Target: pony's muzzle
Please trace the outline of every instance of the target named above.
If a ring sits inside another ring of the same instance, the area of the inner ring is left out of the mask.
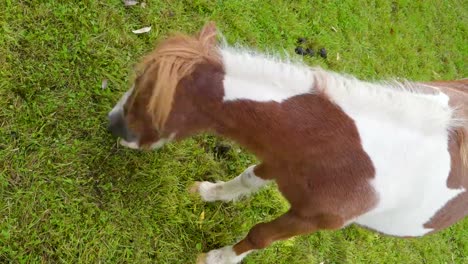
[[[109,121],[107,130],[115,137],[119,137],[128,142],[131,142],[136,141],[136,137],[129,129],[122,111],[115,111],[117,112],[113,112],[109,113],[108,117]]]

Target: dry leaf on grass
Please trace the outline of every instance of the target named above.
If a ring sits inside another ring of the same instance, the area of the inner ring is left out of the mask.
[[[138,1],[124,0],[124,5],[127,6],[133,6],[138,4],[139,3]]]
[[[135,30],[131,31],[136,34],[140,34],[149,32],[151,29],[151,27],[145,27]]]
[[[146,7],[146,3],[144,2],[142,2],[141,5],[142,8],[145,8]]]

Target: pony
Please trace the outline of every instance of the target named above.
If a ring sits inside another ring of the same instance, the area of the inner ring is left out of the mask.
[[[386,235],[401,237],[417,237],[437,232],[463,219],[468,213],[468,125],[465,121],[468,116],[468,80],[421,82],[370,82],[319,68],[275,58],[241,48],[235,48],[219,41],[215,23],[209,22],[195,35],[177,34],[163,40],[139,64],[133,85],[108,114],[110,132],[120,140],[121,145],[136,149],[158,149],[171,140],[181,140],[196,134],[207,132],[231,139],[256,155],[261,162],[251,166],[232,180],[225,182],[195,182],[191,189],[205,201],[231,201],[250,194],[273,181],[290,204],[288,211],[273,221],[258,224],[252,227],[245,238],[234,244],[210,251],[199,256],[198,263],[238,264],[250,252],[264,248],[276,241],[321,230],[337,230],[353,223]]]

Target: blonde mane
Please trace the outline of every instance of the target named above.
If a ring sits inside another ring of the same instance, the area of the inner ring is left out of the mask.
[[[171,110],[174,98],[176,88],[181,80],[192,73],[197,65],[201,63],[206,63],[221,64],[221,59],[213,40],[216,38],[216,32],[205,28],[201,33],[194,37],[182,34],[175,35],[161,42],[154,51],[149,54],[143,59],[138,68],[143,71],[141,77],[144,83],[149,80],[152,84],[152,90],[147,109],[151,116],[154,126],[159,130],[163,128]],[[142,92],[137,89],[136,93]]]

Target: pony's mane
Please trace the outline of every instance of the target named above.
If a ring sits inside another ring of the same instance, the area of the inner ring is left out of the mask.
[[[211,42],[212,38],[215,37],[215,32],[202,32],[197,36],[190,36],[183,34],[176,34],[162,41],[156,48],[156,49],[144,57],[137,68],[138,72],[142,72],[141,78],[149,80],[153,83],[151,94],[147,108],[157,129],[162,129],[167,118],[171,110],[176,88],[181,80],[192,73],[198,64],[203,63],[221,64],[221,60],[217,49]],[[142,92],[137,89],[136,93]]]

